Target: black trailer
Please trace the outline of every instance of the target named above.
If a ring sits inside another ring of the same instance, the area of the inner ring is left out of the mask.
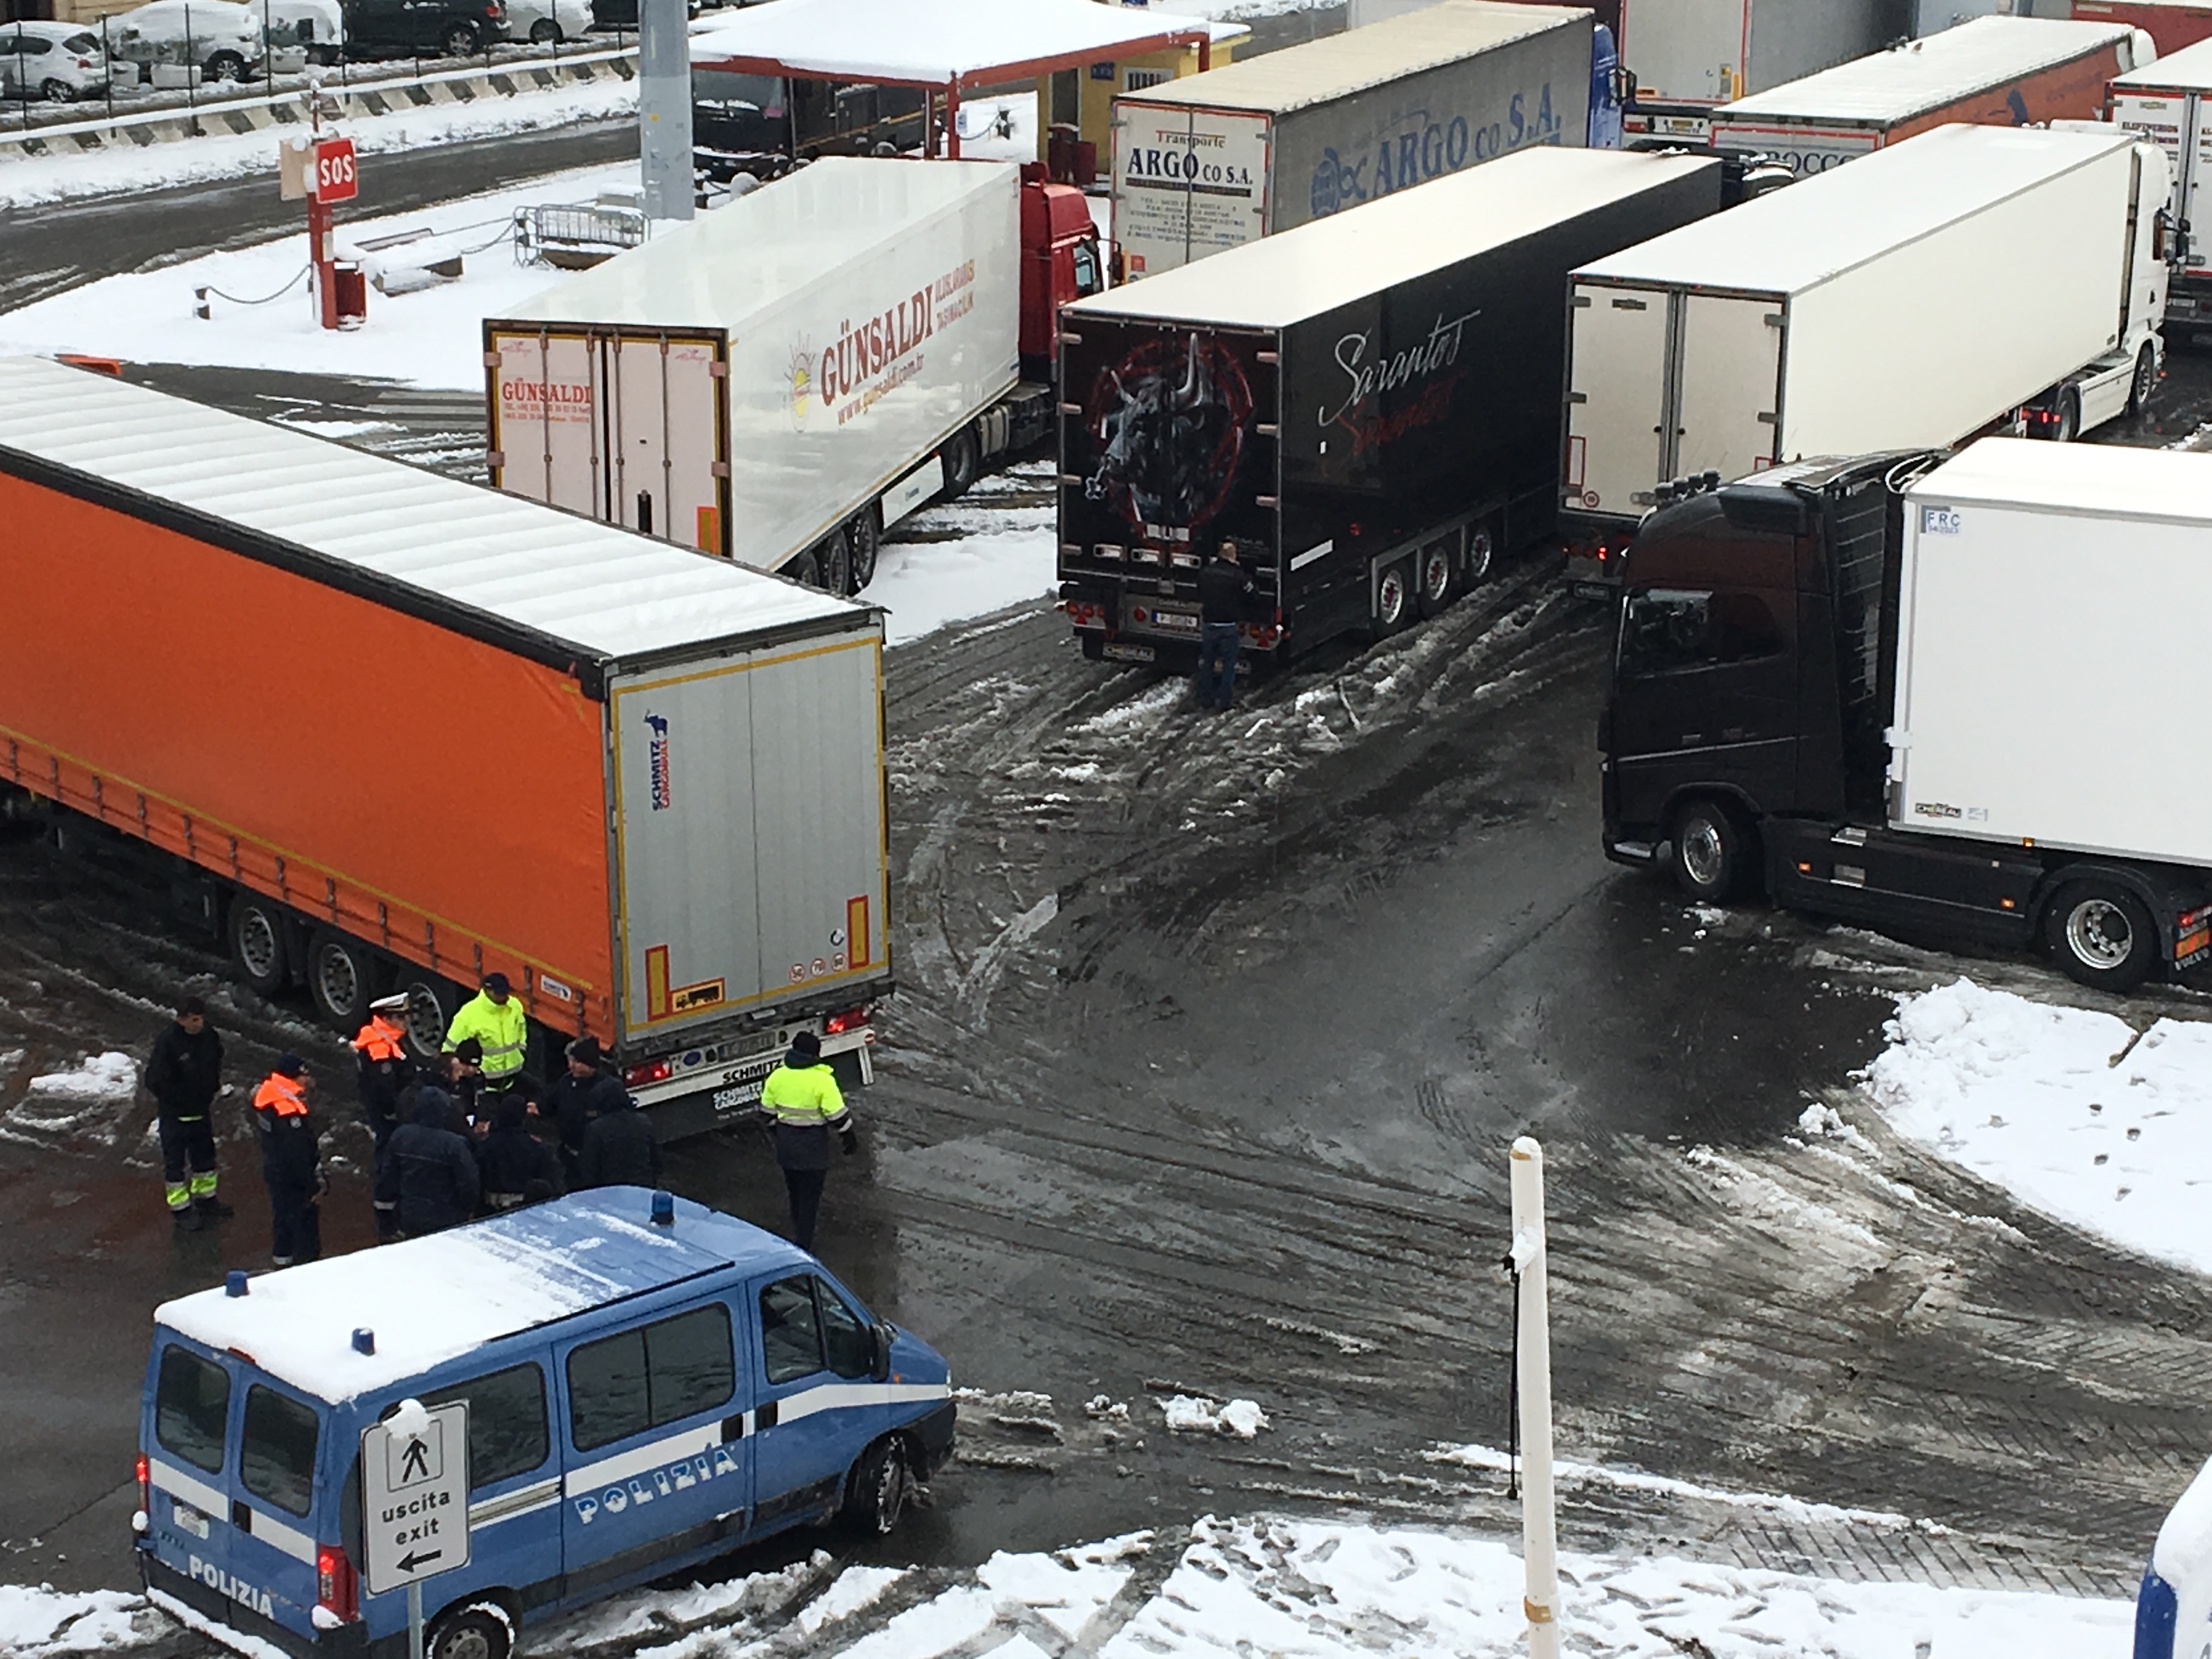
[[[1351,630],[1391,633],[1486,578],[1498,557],[1552,533],[1558,495],[1569,273],[1579,264],[1707,216],[1721,205],[1721,166],[1711,160],[1549,148],[1508,157],[1070,305],[1061,313],[1059,514],[1060,596],[1090,657],[1188,666],[1196,656],[1198,567],[1228,539],[1260,584],[1264,613],[1246,628],[1246,661],[1289,656]]]

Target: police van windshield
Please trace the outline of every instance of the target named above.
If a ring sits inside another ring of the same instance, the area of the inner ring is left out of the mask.
[[[319,1431],[319,1416],[311,1407],[292,1400],[264,1385],[255,1384],[247,1390],[242,1429],[240,1476],[247,1491],[294,1516],[306,1516],[312,1506],[313,1484]]]
[[[222,1468],[230,1376],[223,1367],[179,1346],[171,1345],[164,1352],[158,1372],[155,1422],[155,1440],[161,1447],[202,1470],[214,1472]]]

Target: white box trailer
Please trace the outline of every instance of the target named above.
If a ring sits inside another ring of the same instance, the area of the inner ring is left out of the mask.
[[[1713,112],[1710,137],[1717,149],[1761,155],[1802,176],[1818,173],[1944,125],[1958,123],[2017,126],[2101,116],[2105,87],[2112,76],[2153,60],[2157,52],[2148,34],[2125,23],[1988,15],[1728,103]]]
[[[1626,123],[1631,134],[1705,143],[1712,108],[1734,98],[1779,85],[1881,48],[1899,32],[1896,7],[1887,0],[1619,0],[1619,33],[1623,62],[1635,76],[1637,91]]]
[[[2212,40],[2207,40],[2113,79],[2109,88],[2108,118],[2159,147],[2173,171],[2172,195],[2168,204],[2166,257],[2172,276],[2166,301],[2168,319],[2192,325],[2212,321],[2212,220],[2204,219],[2202,210],[2212,209],[2212,195],[2200,187],[2212,174],[2212,112],[2206,107],[2212,93]]]
[[[1113,122],[1113,231],[1128,279],[1152,275],[1534,144],[1583,145],[1588,133],[1595,22],[1589,9],[1489,0],[1441,0],[1419,10],[1115,99]]]
[[[2166,270],[2155,255],[2156,214],[2168,191],[2163,158],[2129,134],[1951,126],[1656,239],[1574,273],[1561,516],[1578,580],[1599,580],[1643,514],[1686,477],[1735,478],[1795,458],[1945,447],[2002,420],[2059,439],[2075,435],[2147,398],[2159,374]]]
[[[497,487],[763,568],[847,589],[828,569],[842,557],[864,582],[880,529],[939,491],[945,478],[937,452],[1018,384],[1018,173],[1009,163],[826,158],[559,285],[484,325],[490,477]]]

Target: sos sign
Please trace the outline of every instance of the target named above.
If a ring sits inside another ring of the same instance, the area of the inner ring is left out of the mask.
[[[320,141],[316,144],[313,155],[313,195],[319,203],[327,204],[352,199],[357,196],[357,179],[355,149],[351,139],[341,137]]]

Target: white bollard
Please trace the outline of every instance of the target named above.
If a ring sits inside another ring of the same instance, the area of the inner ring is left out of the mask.
[[[1541,1146],[1533,1138],[1518,1138],[1510,1148],[1511,1256],[1518,1278],[1518,1385],[1525,1575],[1524,1604],[1530,1659],[1557,1659],[1560,1648],[1558,1613],[1557,1545],[1553,1486],[1545,1209]]]

